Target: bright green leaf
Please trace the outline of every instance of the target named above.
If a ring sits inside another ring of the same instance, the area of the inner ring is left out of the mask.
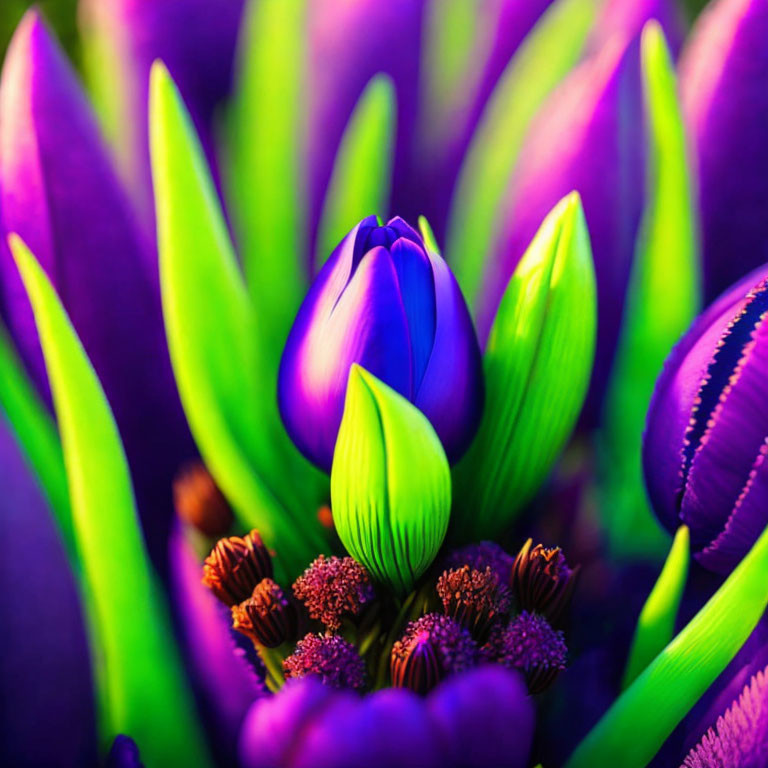
[[[103,745],[108,745],[117,733],[129,734],[140,746],[146,765],[209,766],[201,724],[196,719],[191,691],[187,686],[167,612],[160,598],[162,592],[151,571],[138,520],[127,463],[114,419],[95,373],[51,285],[38,263],[18,237],[12,235],[9,242],[32,304],[53,393],[68,476],[75,536],[83,567],[84,594],[94,633],[92,641],[99,692]]]
[[[622,687],[627,688],[635,679],[670,641],[674,634],[675,623],[688,572],[689,558],[689,529],[682,525],[678,530],[663,569],[639,616],[637,626],[630,651]]]
[[[259,333],[276,371],[283,344],[307,287],[308,265],[306,234],[306,175],[302,163],[306,96],[305,92],[306,0],[250,0],[244,16],[238,48],[236,86],[231,112],[227,185],[229,202],[249,289],[260,319]]]
[[[480,429],[467,455],[458,465],[454,474],[456,505],[453,521],[456,536],[464,541],[495,537],[504,532],[546,477],[574,427],[586,393],[593,361],[596,329],[595,277],[587,228],[579,196],[575,191],[559,202],[544,221],[509,282],[492,327],[484,359],[486,402]]]
[[[319,231],[316,264],[318,270],[344,236],[364,217],[388,210],[396,120],[396,103],[394,87],[391,80],[380,73],[370,81],[360,98],[350,119],[339,147],[325,200]]]
[[[400,594],[410,591],[418,578],[429,566],[440,548],[448,526],[451,500],[451,489],[449,465],[440,441],[426,417],[403,397],[361,367],[353,364],[350,373],[343,417],[336,445],[331,475],[331,493],[334,523],[341,541],[352,556],[366,567],[376,579],[389,585]]]
[[[557,0],[545,13],[523,43],[505,70],[486,107],[463,164],[452,203],[445,252],[470,306],[474,306],[481,288],[484,268],[495,239],[500,207],[529,124],[549,94],[579,59],[598,6],[598,0]]]
[[[644,768],[656,754],[666,739],[738,652],[765,611],[768,600],[766,577],[768,570],[768,529],[766,529],[748,554],[692,620],[621,695],[577,748],[565,768]]]
[[[29,380],[5,330],[0,327],[0,406],[38,479],[55,516],[71,564],[77,571],[77,561],[69,500],[69,492],[61,445],[56,425]]]
[[[420,232],[425,244],[430,251],[438,255],[441,255],[441,253],[435,236],[431,226],[425,216],[421,215],[418,219],[418,223]]]
[[[302,500],[303,483],[282,484],[279,497],[272,484],[284,474],[288,456],[278,450],[284,437],[279,425],[265,416],[264,405],[274,409],[276,378],[266,377],[258,349],[255,314],[240,273],[212,182],[190,120],[167,70],[157,62],[152,69],[150,101],[151,152],[157,214],[162,300],[171,358],[181,398],[193,433],[207,465],[245,525],[257,527],[264,538],[276,551],[291,575],[301,570],[326,544],[313,508]]]
[[[618,555],[663,555],[669,542],[650,510],[643,485],[641,462],[641,437],[655,382],[669,353],[698,312],[700,302],[696,210],[692,195],[683,122],[677,96],[674,66],[659,24],[650,21],[642,33],[642,74],[649,133],[648,199],[639,236],[628,296],[626,314],[607,403],[602,446],[601,508],[606,511],[605,526],[612,549]]]

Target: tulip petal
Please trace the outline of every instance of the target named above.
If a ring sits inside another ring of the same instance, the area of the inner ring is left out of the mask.
[[[596,322],[595,281],[588,235],[579,197],[575,192],[561,201],[543,222],[540,229],[512,277],[497,314],[484,359],[487,392],[485,410],[478,435],[466,457],[455,471],[456,503],[453,519],[455,534],[461,541],[475,541],[498,536],[506,530],[516,515],[538,489],[574,427],[585,396],[593,358]]]
[[[642,431],[657,377],[671,349],[691,323],[699,307],[699,281],[696,215],[686,157],[686,141],[678,102],[673,63],[659,24],[651,22],[644,29],[641,41],[642,68],[649,137],[649,188],[630,281],[625,317],[605,408],[602,451],[603,460],[601,508],[608,514],[605,525],[612,551],[619,556],[661,556],[669,545],[649,507],[642,477],[641,444],[637,437]]]
[[[517,673],[498,666],[486,666],[447,679],[430,694],[427,704],[430,716],[440,735],[440,744],[443,754],[443,765],[465,768],[484,768],[489,765],[504,768],[524,768],[529,762],[534,725],[534,709],[522,679]]]
[[[438,437],[426,417],[406,400],[361,367],[354,364],[350,372],[343,418],[334,455],[331,477],[331,495],[334,524],[341,541],[352,556],[366,567],[375,579],[388,585],[401,595],[407,593],[432,562],[441,545],[447,529],[450,510],[451,488],[448,463]]]
[[[302,500],[309,483],[297,483],[291,467],[300,466],[298,456],[280,452],[285,437],[272,413],[273,396],[269,382],[261,376],[261,358],[255,342],[255,315],[242,280],[215,193],[190,122],[168,72],[159,63],[153,69],[150,106],[152,158],[154,174],[163,301],[170,350],[181,398],[206,463],[246,526],[258,527],[263,538],[278,550],[279,562],[295,576],[324,545],[324,538],[310,501]]]
[[[0,91],[0,208],[4,232],[17,232],[39,256],[40,262],[62,297],[62,301],[100,377],[116,417],[136,481],[137,496],[154,562],[165,563],[171,507],[171,482],[180,464],[195,454],[173,381],[163,330],[155,255],[144,241],[115,175],[84,94],[65,56],[52,39],[38,13],[29,10],[18,27],[5,60]],[[9,330],[24,362],[42,392],[47,392],[48,384],[29,303],[12,259],[0,248],[0,289],[4,294]]]
[[[766,44],[768,37],[768,7],[760,0],[722,0],[710,4],[698,20],[682,56],[680,70],[682,97],[697,154],[705,285],[705,297],[710,300],[749,270],[768,261],[768,241],[765,237],[764,219],[768,198],[768,145],[764,139],[768,118],[768,96],[764,87],[768,74],[768,58]]]
[[[280,376],[280,407],[287,430],[303,453],[323,468],[330,469],[333,457],[332,451],[341,422],[350,367],[354,362],[362,365],[406,397],[411,397],[411,350],[404,307],[399,294],[397,276],[392,259],[385,248],[378,246],[366,254],[347,284],[343,284],[348,268],[345,260],[329,262],[319,277],[331,287],[331,291],[311,291],[298,316],[285,350]],[[316,414],[316,419],[310,419],[307,414]],[[343,289],[341,295],[336,294],[336,288]]]
[[[530,122],[545,100],[562,78],[577,62],[596,12],[597,4],[580,0],[558,0],[547,10],[504,71],[489,98],[462,164],[451,206],[445,252],[471,308],[476,309],[481,298],[482,279],[492,252],[501,216],[501,204]]]
[[[0,562],[0,625],[2,629],[0,648],[0,688],[3,692],[2,716],[0,720],[0,763],[9,766],[50,766],[54,768],[96,764],[95,716],[88,646],[75,582],[50,514],[4,418],[0,415],[0,537],[5,554]]]
[[[367,85],[352,114],[339,147],[325,199],[319,231],[315,264],[318,270],[337,244],[354,224],[372,212],[386,210],[389,198],[396,114],[395,92],[391,80],[383,75],[377,75]]]
[[[148,92],[150,69],[154,59],[162,59],[174,76],[199,134],[209,162],[215,158],[213,129],[216,110],[230,89],[236,36],[245,0],[218,0],[214,13],[208,0],[79,0],[78,17],[82,32],[83,62],[105,132],[115,148],[122,176],[142,217],[152,231],[154,218],[148,136]]]
[[[579,66],[551,96],[530,126],[504,208],[503,224],[485,280],[482,306],[477,307],[478,331],[483,341],[510,276],[545,216],[562,197],[574,189],[581,194],[594,257],[600,319],[594,369],[585,418],[597,419],[621,326],[624,302],[643,202],[644,171],[643,152],[644,145],[638,39],[627,41],[613,39],[596,55]]]
[[[209,759],[177,652],[166,607],[163,603],[145,551],[135,507],[129,472],[117,428],[105,395],[68,318],[41,266],[17,236],[11,236],[10,245],[30,296],[49,373],[68,474],[78,551],[82,560],[85,596],[92,632],[91,641],[97,666],[102,741],[110,742],[117,733],[130,733],[141,745],[148,764],[172,764],[180,760],[190,766],[209,766]]]

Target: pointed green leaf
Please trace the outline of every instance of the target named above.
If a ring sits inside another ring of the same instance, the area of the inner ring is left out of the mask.
[[[632,644],[622,686],[627,688],[635,679],[670,641],[674,634],[675,623],[688,572],[689,560],[689,529],[682,525],[678,530],[663,569],[640,614]]]
[[[348,123],[337,154],[325,201],[319,231],[316,268],[319,269],[344,236],[364,217],[388,210],[394,145],[396,104],[394,86],[387,76],[379,74],[371,80],[362,94]]]
[[[766,577],[768,570],[768,529],[766,529],[751,550],[707,603],[689,623],[622,694],[577,748],[565,768],[644,768],[656,754],[666,739],[738,652],[759,621],[768,604]]]
[[[305,107],[306,4],[305,0],[252,0],[248,5],[242,24],[238,48],[235,93],[230,115],[229,161],[226,165],[228,197],[249,289],[260,318],[259,332],[276,372],[283,344],[307,287],[308,267],[306,232],[306,193],[305,170],[302,166]]]
[[[157,217],[163,311],[173,367],[183,405],[193,433],[207,465],[245,525],[257,527],[291,574],[298,572],[324,547],[325,540],[315,515],[316,509],[303,500],[304,485],[294,477],[277,492],[272,484],[284,474],[289,455],[278,450],[286,439],[279,424],[265,414],[265,408],[275,409],[275,378],[267,377],[258,348],[255,313],[238,268],[219,203],[189,116],[166,69],[157,62],[152,71],[150,94],[150,141]]]
[[[117,733],[130,734],[140,746],[147,765],[209,766],[207,752],[177,651],[169,618],[147,557],[135,507],[129,471],[114,419],[95,373],[45,273],[20,239],[12,234],[9,242],[32,304],[53,393],[68,476],[76,542],[83,563],[84,593],[94,633],[92,639],[99,692],[103,745],[108,745]]]
[[[492,327],[484,359],[486,402],[480,429],[467,455],[457,466],[454,474],[456,505],[453,521],[456,536],[463,540],[494,538],[506,530],[523,505],[528,502],[546,477],[574,427],[586,393],[593,361],[596,327],[595,278],[587,228],[579,196],[575,191],[559,202],[544,221],[509,282]]]
[[[445,252],[469,304],[473,308],[481,287],[484,268],[495,238],[500,208],[527,129],[533,117],[549,94],[579,59],[598,6],[598,0],[557,0],[543,15],[506,68],[488,103],[463,164],[452,203]]]
[[[55,516],[71,565],[77,571],[77,561],[69,500],[69,492],[61,444],[56,426],[23,368],[4,328],[0,327],[0,409],[5,415],[28,461],[37,477]]]
[[[400,594],[407,593],[432,562],[444,539],[450,514],[451,490],[449,466],[440,441],[426,417],[404,398],[361,367],[353,364],[350,373],[343,417],[336,445],[331,475],[331,493],[334,523],[341,541],[352,556],[366,567],[377,580],[387,584]]]
[[[613,550],[619,556],[662,556],[669,544],[648,504],[643,483],[641,463],[641,437],[653,389],[667,355],[698,312],[700,304],[696,209],[693,199],[683,122],[677,95],[674,65],[658,23],[649,21],[642,34],[641,50],[643,84],[649,134],[648,198],[639,236],[627,303],[626,316],[608,397],[601,449],[603,469],[601,507],[609,515],[604,524]]]
[[[425,244],[430,251],[438,255],[441,255],[441,253],[435,236],[431,226],[425,216],[419,215],[418,222],[420,232]]]

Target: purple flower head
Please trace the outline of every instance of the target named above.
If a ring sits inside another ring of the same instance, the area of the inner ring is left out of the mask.
[[[442,602],[445,613],[470,630],[474,636],[479,638],[484,636],[493,623],[509,613],[511,601],[509,589],[504,584],[500,584],[498,575],[489,567],[482,571],[474,569],[467,564],[459,568],[444,571],[439,578],[437,584],[437,593]]]
[[[314,634],[309,634],[297,643],[294,653],[283,661],[283,668],[287,678],[302,678],[315,675],[326,685],[335,688],[361,689],[366,683],[365,662],[359,655],[355,647],[338,635],[326,636]]]
[[[740,695],[717,721],[716,725],[708,730],[698,745],[687,755],[681,768],[760,768],[768,763],[768,667],[753,676]]]
[[[572,597],[579,571],[578,565],[575,569],[570,568],[560,547],[546,548],[539,544],[533,546],[530,537],[515,558],[510,583],[512,587],[518,609],[539,613],[553,623],[557,623]]]
[[[130,737],[120,734],[115,737],[106,759],[105,768],[144,768],[137,745]]]
[[[403,635],[393,646],[391,657],[391,672],[393,685],[397,687],[413,686],[417,692],[423,692],[448,674],[460,672],[470,668],[478,662],[478,648],[469,632],[451,617],[435,613],[431,613],[409,623]]]
[[[337,631],[341,626],[342,615],[359,616],[364,608],[374,597],[374,592],[370,577],[365,568],[350,557],[327,557],[320,555],[293,584],[294,595],[305,604],[311,618],[321,621],[330,631]]]
[[[768,284],[765,267],[734,286],[700,316],[672,352],[657,383],[649,411],[643,451],[646,482],[653,505],[661,522],[672,532],[683,522],[690,527],[692,550],[702,566],[723,574],[730,572],[751,547],[768,522],[768,443],[768,408],[763,394],[768,367],[768,325],[765,320],[768,303]]]
[[[444,568],[449,569],[458,568],[466,564],[473,569],[483,571],[488,567],[498,575],[500,584],[509,585],[514,559],[501,546],[492,541],[483,541],[478,543],[468,545],[451,551],[444,560]]]
[[[467,308],[455,279],[442,258],[428,250],[417,232],[397,217],[381,227],[373,216],[363,220],[344,239],[321,270],[302,305],[289,335],[280,365],[278,392],[280,410],[286,429],[301,451],[318,466],[330,471],[335,442],[342,416],[350,365],[358,363],[415,404],[430,420],[453,462],[465,451],[477,427],[483,404],[483,384],[480,351]]]
[[[423,698],[406,689],[386,689],[361,697],[346,691],[333,690],[312,679],[289,681],[279,694],[256,702],[245,719],[240,738],[240,757],[244,768],[330,768],[334,766],[366,766],[370,768],[477,768],[491,766],[502,768],[523,768],[528,764],[534,721],[533,706],[518,675],[501,667],[486,667],[472,670],[448,679]]]
[[[710,301],[747,272],[768,261],[768,240],[765,236],[764,213],[768,204],[768,144],[763,140],[768,124],[768,96],[764,87],[768,74],[768,7],[759,0],[721,0],[710,4],[697,20],[681,58],[680,79],[682,100],[693,141],[694,157],[697,167],[705,296]]]
[[[295,640],[298,633],[298,613],[295,606],[276,582],[269,578],[264,578],[256,586],[251,597],[232,608],[233,628],[267,648],[275,648],[288,641]]]
[[[504,629],[497,628],[492,633],[492,637],[482,650],[486,657],[512,669],[517,669],[524,673],[531,693],[539,693],[551,685],[557,674],[566,667],[567,649],[562,632],[554,630],[543,616],[523,611]]]

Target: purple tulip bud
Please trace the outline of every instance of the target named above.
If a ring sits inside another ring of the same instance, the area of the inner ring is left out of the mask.
[[[643,452],[646,481],[656,514],[671,532],[682,522],[690,527],[692,548],[698,561],[708,569],[724,574],[729,572],[747,552],[768,523],[768,402],[764,396],[768,364],[768,324],[765,319],[768,308],[768,269],[763,267],[737,284],[713,304],[696,321],[671,354],[658,381],[649,412]]]
[[[747,272],[768,261],[768,239],[765,234],[764,213],[768,204],[768,143],[764,140],[768,126],[768,96],[765,85],[768,75],[768,6],[760,0],[721,0],[710,6],[697,22],[681,58],[680,81],[683,104],[696,152],[701,216],[701,235],[706,299],[712,299]]]
[[[301,451],[320,467],[330,470],[351,364],[358,363],[415,404],[429,418],[445,448],[449,459],[455,461],[463,454],[475,432],[482,409],[483,387],[480,351],[468,311],[455,279],[443,260],[426,248],[419,234],[401,219],[395,218],[382,227],[372,215],[361,222],[344,239],[321,270],[302,305],[289,336],[281,362],[278,387],[279,407],[287,430]]]
[[[624,302],[643,202],[644,158],[643,113],[638,40],[615,35],[596,54],[585,61],[555,90],[531,126],[514,175],[500,223],[500,234],[492,263],[488,267],[482,300],[478,308],[478,331],[482,339],[487,334],[506,285],[545,216],[560,199],[574,189],[580,193],[589,230],[596,272],[599,322],[593,381],[585,410],[596,414],[608,376],[621,325]]]

